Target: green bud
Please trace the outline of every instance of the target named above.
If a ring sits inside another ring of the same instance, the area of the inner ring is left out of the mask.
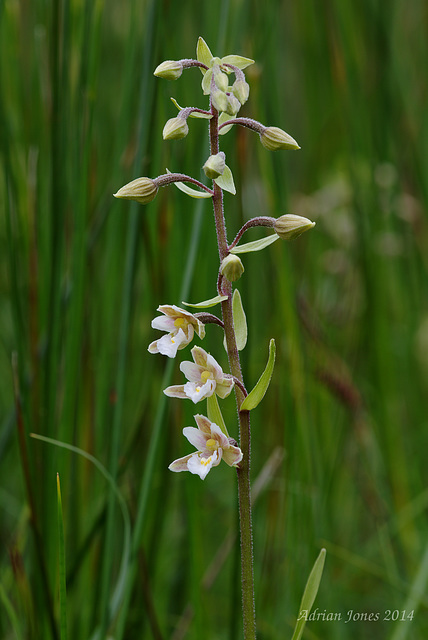
[[[171,60],[167,60],[163,62],[155,69],[154,74],[155,76],[169,80],[174,80],[178,79],[181,75],[183,71],[183,66],[181,62]]]
[[[189,130],[188,128],[187,121],[183,118],[177,115],[177,117],[169,119],[166,123],[163,130],[163,139],[166,140],[181,139],[187,136]]]
[[[233,254],[228,254],[223,260],[221,264],[220,271],[221,273],[228,281],[233,282],[239,279],[242,275],[244,271],[244,267],[241,260],[238,256]]]
[[[216,67],[215,67],[213,71],[215,84],[216,84],[217,88],[224,92],[227,91],[228,87],[229,81],[227,74],[223,73],[218,66]]]
[[[241,106],[241,103],[232,93],[227,95],[227,106],[225,110],[229,115],[234,116],[237,114]]]
[[[222,112],[227,111],[228,105],[228,96],[224,92],[219,89],[215,89],[211,94],[211,100],[213,105],[217,111]]]
[[[250,88],[247,82],[243,80],[239,79],[234,82],[232,86],[232,91],[234,95],[239,101],[242,106],[248,100]]]
[[[314,227],[316,223],[309,220],[308,218],[292,214],[286,214],[275,220],[273,227],[277,235],[281,238],[287,240],[293,240],[306,231]]]
[[[146,204],[153,200],[157,194],[158,188],[155,182],[151,179],[147,177],[140,177],[122,187],[118,192],[114,194],[114,197],[132,200],[136,200],[142,204]]]
[[[281,129],[277,127],[267,127],[260,135],[261,141],[264,147],[273,151],[283,149],[297,150],[301,148],[291,136]]]
[[[219,152],[218,154],[212,155],[208,158],[203,167],[205,174],[208,178],[214,179],[218,177],[223,174],[225,167],[225,156],[224,152]]]

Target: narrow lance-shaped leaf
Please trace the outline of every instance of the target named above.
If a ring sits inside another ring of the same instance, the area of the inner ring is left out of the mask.
[[[235,289],[232,300],[232,310],[235,333],[237,347],[238,351],[242,351],[246,345],[248,332],[245,312],[243,308],[242,301],[239,291]],[[224,345],[226,352],[227,350],[226,337],[224,340]]]
[[[307,581],[301,602],[298,617],[292,638],[292,640],[300,640],[307,620],[316,597],[321,579],[324,566],[326,551],[325,549],[321,549],[319,556],[315,562]]]
[[[210,421],[216,424],[220,427],[227,437],[229,436],[222,414],[217,398],[217,396],[215,393],[207,397],[207,416]]]
[[[219,117],[218,124],[219,126],[230,120],[231,118],[230,114],[225,113],[227,112],[222,112]],[[220,135],[223,135],[229,131],[233,126],[233,124],[232,124],[225,126],[220,129],[219,132]]]
[[[228,296],[221,296],[219,295],[215,297],[198,303],[193,303],[195,304],[184,302],[184,300],[181,304],[188,307],[197,308],[208,308],[214,306],[219,303],[227,299]]]
[[[181,182],[174,182],[175,186],[180,190],[190,196],[197,199],[206,198],[211,198],[212,194],[206,191],[198,190],[188,187],[185,183]],[[169,175],[171,173],[168,168],[166,170]]]
[[[275,233],[266,237],[255,241],[240,245],[236,246],[230,250],[230,253],[237,254],[241,253],[245,253],[259,251],[265,248],[274,242],[279,239],[279,236]]]
[[[241,405],[240,410],[252,410],[261,402],[267,390],[272,376],[275,360],[275,355],[276,351],[274,339],[271,339],[269,346],[269,355],[268,362],[264,371],[260,377],[256,385],[245,399]]]
[[[194,111],[189,114],[189,117],[194,118],[206,119],[210,119],[212,118],[212,114],[206,113],[202,113],[198,111]],[[172,96],[170,99],[177,108],[180,111],[184,110]]]
[[[214,182],[222,189],[234,195],[236,194],[236,189],[235,187],[232,173],[229,167],[226,165],[222,174],[216,178],[215,178]]]

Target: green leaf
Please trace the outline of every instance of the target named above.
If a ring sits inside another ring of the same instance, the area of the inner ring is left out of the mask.
[[[229,167],[226,164],[224,169],[223,174],[214,179],[214,182],[222,189],[229,192],[234,195],[236,194],[236,189],[234,184],[233,177],[232,173]]]
[[[227,299],[229,297],[227,296],[221,296],[219,295],[215,297],[204,301],[199,303],[191,304],[193,303],[182,302],[183,305],[186,306],[194,308],[208,308],[214,306],[219,303]]]
[[[213,197],[211,196],[213,195],[205,191],[197,190],[194,189],[189,187],[184,183],[180,182],[174,182],[175,186],[180,190],[191,197],[198,199],[209,198]]]
[[[272,376],[275,360],[275,355],[276,351],[274,339],[271,339],[269,346],[269,355],[268,362],[264,371],[260,377],[256,385],[245,399],[241,405],[240,410],[252,410],[261,402],[268,388]]]
[[[231,119],[232,117],[231,115],[225,112],[222,112],[219,117],[218,122],[219,126]],[[230,124],[220,129],[219,134],[219,135],[223,135],[229,131],[233,126],[233,124]]]
[[[66,574],[65,551],[64,533],[63,516],[61,494],[59,474],[57,472],[57,497],[58,519],[58,538],[59,560],[59,598],[60,620],[60,636],[61,640],[67,640],[67,626],[66,603]]]
[[[254,63],[256,61],[237,55],[229,55],[221,58],[221,64],[230,64],[240,69],[244,69]]]
[[[198,39],[196,52],[197,56],[197,60],[202,63],[209,67],[213,56],[207,44],[201,36]],[[201,69],[201,70],[204,75],[207,70]]]
[[[196,112],[191,112],[193,113],[190,113],[189,117],[195,118],[210,119],[212,118],[212,114]],[[173,97],[170,98],[170,99],[179,111],[183,110],[183,109]]]
[[[308,617],[316,597],[321,579],[324,566],[326,551],[325,549],[321,549],[319,556],[315,562],[307,581],[301,602],[298,617],[292,638],[292,640],[300,640]]]
[[[237,348],[239,352],[244,349],[246,345],[248,332],[245,312],[243,308],[241,297],[239,291],[235,289],[232,300],[232,309],[235,333]],[[227,352],[226,339],[224,337],[224,345]]]
[[[229,437],[229,435],[223,418],[219,404],[217,399],[217,395],[215,393],[208,397],[207,398],[207,416],[210,421],[215,423],[220,427],[227,437]]]
[[[261,239],[241,245],[236,246],[229,252],[235,254],[243,253],[259,251],[263,249],[279,239],[279,236],[275,233],[273,234]]]
[[[174,182],[174,185],[180,190],[190,196],[197,199],[206,198],[211,198],[212,194],[208,192],[200,190],[196,190],[187,186],[184,182]],[[166,169],[167,173],[171,173],[167,167]]]

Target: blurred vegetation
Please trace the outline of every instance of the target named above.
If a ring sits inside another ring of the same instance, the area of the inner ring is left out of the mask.
[[[266,363],[269,337],[277,338],[276,371],[267,396],[253,416],[253,479],[266,478],[254,505],[256,592],[259,640],[291,637],[305,581],[322,545],[328,550],[325,570],[315,605],[320,612],[342,614],[342,620],[308,622],[304,638],[313,639],[426,638],[428,633],[428,497],[426,459],[428,447],[428,232],[427,115],[428,6],[423,0],[295,1],[223,0],[217,3],[154,1],[1,1],[0,6],[0,338],[0,638],[58,639],[60,619],[56,471],[61,479],[67,575],[67,621],[70,638],[229,638],[240,636],[239,546],[234,539],[237,523],[236,479],[229,469],[220,467],[202,483],[197,477],[167,472],[168,462],[188,451],[180,429],[193,423],[193,405],[163,398],[162,388],[182,379],[176,363],[146,352],[155,333],[149,325],[158,305],[214,297],[218,260],[210,203],[193,201],[171,186],[146,207],[115,201],[111,194],[135,177],[180,170],[199,178],[209,147],[204,121],[192,120],[187,140],[164,144],[161,134],[165,120],[176,114],[170,95],[183,105],[204,106],[198,70],[188,70],[176,84],[155,79],[151,72],[162,60],[193,56],[199,34],[217,55],[240,53],[257,61],[246,73],[252,91],[242,114],[286,129],[303,147],[298,153],[268,153],[253,133],[235,127],[222,141],[237,187],[237,196],[225,195],[229,239],[253,215],[301,214],[317,221],[315,229],[291,244],[277,242],[262,253],[245,255],[245,275],[239,283],[251,333],[243,357],[246,381],[252,386]],[[32,432],[81,448],[107,470],[107,479],[90,458],[29,437]],[[202,345],[225,365],[219,330],[213,325]],[[381,614],[378,622],[346,621],[348,611]],[[385,611],[414,612],[413,621],[384,621]],[[235,410],[232,398],[223,405],[233,435]]]

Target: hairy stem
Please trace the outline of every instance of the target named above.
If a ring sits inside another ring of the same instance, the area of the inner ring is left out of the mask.
[[[251,505],[250,468],[250,417],[248,411],[239,411],[244,398],[244,393],[241,387],[245,388],[243,380],[233,321],[232,306],[232,285],[224,278],[221,283],[222,294],[229,296],[222,303],[222,315],[226,340],[230,371],[240,384],[234,385],[238,409],[240,432],[240,447],[243,454],[243,458],[237,470],[239,501],[241,552],[241,580],[244,636],[244,640],[256,640],[254,588]],[[228,254],[228,247],[223,205],[223,192],[214,182],[213,205],[220,261]],[[215,108],[211,106],[213,116],[210,121],[210,151],[211,155],[217,154],[219,150],[219,138],[218,113]]]

